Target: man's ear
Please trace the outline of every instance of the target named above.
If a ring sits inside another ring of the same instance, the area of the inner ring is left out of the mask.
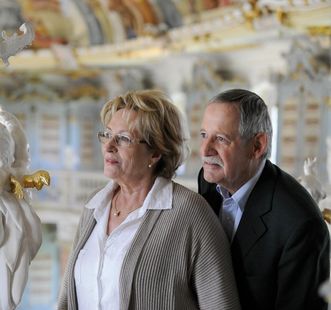
[[[266,152],[268,144],[268,138],[266,133],[259,133],[255,135],[253,139],[253,156],[257,159],[261,158]]]

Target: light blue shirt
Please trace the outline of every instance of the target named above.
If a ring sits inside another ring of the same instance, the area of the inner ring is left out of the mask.
[[[262,172],[266,162],[266,160],[263,160],[257,170],[256,174],[236,191],[232,196],[230,194],[225,188],[220,185],[216,186],[217,191],[222,195],[223,199],[222,206],[220,210],[219,216],[224,229],[228,235],[230,242],[232,242],[234,236],[237,230],[245,208],[246,203],[250,194],[254,187]]]

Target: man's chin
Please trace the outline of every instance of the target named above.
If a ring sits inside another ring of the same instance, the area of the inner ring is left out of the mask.
[[[204,178],[207,182],[212,183],[217,183],[219,179],[220,178],[215,175],[210,173],[207,172],[209,171],[204,170]]]

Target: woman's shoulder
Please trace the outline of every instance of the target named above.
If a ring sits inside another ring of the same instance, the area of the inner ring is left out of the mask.
[[[178,183],[174,182],[173,187],[173,194],[172,213],[171,218],[175,219],[175,222],[179,222],[183,225],[187,225],[193,231],[194,231],[200,235],[205,235],[216,234],[220,236],[222,235],[221,225],[216,215],[210,206],[207,202],[201,195],[186,187]]]
[[[196,192],[178,183],[173,182],[173,208],[176,209],[178,208],[183,211],[189,210],[191,212],[204,213],[202,214],[208,213],[213,214],[213,212],[207,201],[199,194]]]
[[[205,200],[201,195],[189,188],[181,184],[174,181],[172,181],[173,185],[173,195],[177,197],[178,199],[182,198],[187,198],[196,199],[200,201],[205,201]]]

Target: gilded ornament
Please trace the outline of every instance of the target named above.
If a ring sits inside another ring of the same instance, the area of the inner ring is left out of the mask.
[[[327,208],[324,208],[322,212],[322,213],[324,220],[330,224],[331,224],[331,209]]]
[[[19,199],[23,199],[24,195],[23,187],[24,188],[36,188],[37,190],[41,190],[44,185],[50,186],[50,176],[48,172],[44,170],[39,170],[34,173],[28,175],[24,175],[21,184],[14,176],[10,176],[10,189],[13,194]]]

